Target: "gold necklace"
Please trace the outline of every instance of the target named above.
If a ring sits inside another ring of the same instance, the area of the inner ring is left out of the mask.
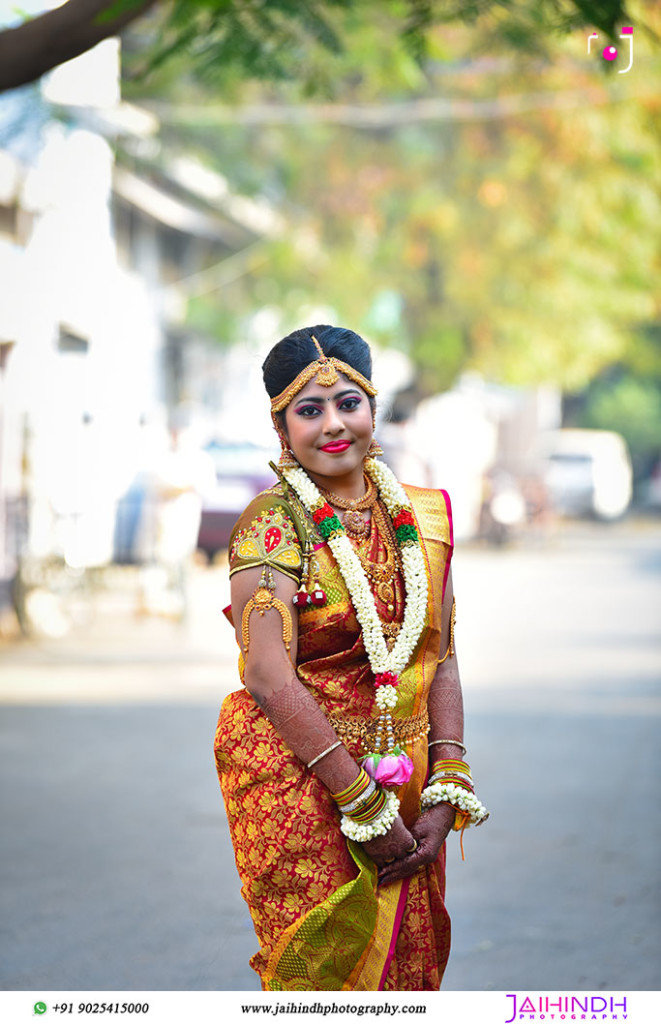
[[[387,608],[388,613],[392,614],[395,610],[396,592],[395,574],[397,570],[402,571],[401,557],[390,518],[379,499],[375,504],[372,510],[373,521],[377,528],[386,551],[386,560],[382,562],[373,562],[356,546],[354,550],[363,568],[373,592]],[[381,622],[389,651],[391,649],[401,628],[400,623],[387,623]]]
[[[391,582],[397,567],[397,554],[398,550],[388,529],[389,519],[377,501],[372,510],[372,515],[386,550],[386,560],[382,562],[374,562],[367,558],[359,548],[355,548],[356,553],[367,576],[375,584]]]
[[[347,534],[353,540],[357,542],[354,549],[371,586],[390,613],[394,612],[395,602],[395,574],[398,568],[402,571],[401,556],[390,517],[380,501],[376,485],[370,477],[365,476],[366,492],[360,499],[346,499],[331,491],[320,488],[321,492],[328,502],[343,513],[341,518]],[[361,512],[370,510],[386,551],[386,562],[373,562],[367,558],[360,549],[360,543],[369,539],[371,534],[371,524],[363,519]],[[392,651],[401,628],[401,623],[381,623],[387,649]]]
[[[370,525],[360,513],[374,507],[377,501],[378,493],[376,485],[370,477],[365,476],[366,492],[363,496],[357,499],[347,499],[328,490],[320,488],[321,493],[331,505],[343,512],[341,519],[347,533],[351,537],[358,540],[367,538],[370,533]]]

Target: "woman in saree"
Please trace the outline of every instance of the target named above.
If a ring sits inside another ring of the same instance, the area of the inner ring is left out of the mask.
[[[229,695],[222,705],[215,742],[216,761],[238,868],[260,947],[251,961],[265,990],[295,991],[368,990],[438,990],[450,951],[450,923],[444,900],[445,839],[451,830],[484,820],[488,814],[475,795],[463,743],[463,702],[454,644],[454,603],[450,567],[453,543],[450,503],[447,493],[401,486],[383,461],[373,435],[376,390],[371,381],[371,357],[368,345],[350,330],[321,325],[292,332],[271,350],[262,369],[282,452],[275,486],[257,496],[238,519],[230,544],[231,615],[240,648],[239,667],[244,689]]]

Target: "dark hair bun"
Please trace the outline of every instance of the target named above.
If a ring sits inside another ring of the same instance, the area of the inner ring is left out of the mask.
[[[326,325],[319,325],[296,330],[282,339],[272,348],[263,364],[263,377],[266,390],[270,398],[274,398],[287,388],[303,369],[320,356],[312,340],[312,334],[316,338],[325,354],[341,360],[370,380],[372,371],[371,353],[368,344],[356,333],[348,329]]]

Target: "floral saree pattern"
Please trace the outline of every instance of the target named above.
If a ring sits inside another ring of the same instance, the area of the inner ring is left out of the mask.
[[[216,762],[244,897],[248,903],[260,948],[251,961],[266,990],[301,991],[366,990],[438,990],[449,953],[450,923],[444,903],[445,855],[402,882],[377,888],[377,868],[359,845],[341,835],[338,808],[321,782],[286,746],[246,689],[228,695],[222,706],[215,741]],[[324,608],[308,607],[299,617],[297,674],[325,712],[353,757],[363,757],[376,710],[373,681],[359,626],[348,593],[328,545],[319,536],[315,548],[317,577],[329,600]],[[420,813],[419,798],[429,770],[425,722],[427,697],[439,657],[442,601],[452,550],[451,511],[446,492],[406,487],[423,545],[429,583],[428,620],[411,662],[401,678],[395,724],[400,744],[415,763],[412,778],[398,792],[403,820],[410,825]],[[289,530],[284,499],[273,490],[260,495],[242,515],[234,536],[248,537],[252,524],[277,501],[283,535]],[[382,621],[396,624],[403,619],[404,588],[398,573],[386,604],[374,595]],[[384,561],[388,554],[373,520],[369,556],[373,562]]]

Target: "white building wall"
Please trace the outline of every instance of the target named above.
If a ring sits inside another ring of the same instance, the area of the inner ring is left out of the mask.
[[[0,269],[9,285],[0,320],[0,336],[15,342],[5,369],[2,493],[10,502],[22,493],[28,493],[30,504],[28,550],[38,556],[56,550],[78,564],[100,564],[111,557],[115,503],[138,466],[143,433],[140,422],[163,419],[158,393],[160,331],[153,307],[142,281],[117,265],[109,211],[113,154],[106,141],[92,132],[55,125],[48,128],[38,162],[25,173],[20,203],[35,214],[34,229],[24,251],[8,244],[0,248]],[[88,344],[85,351],[62,351],[58,345],[61,329],[68,330]]]

